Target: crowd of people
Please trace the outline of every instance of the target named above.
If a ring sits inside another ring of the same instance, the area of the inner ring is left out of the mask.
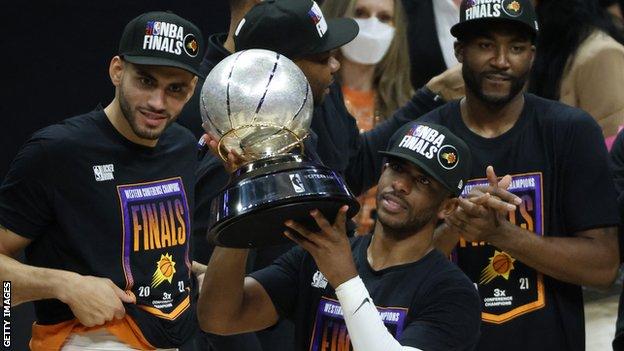
[[[29,346],[33,350],[456,350],[586,350],[582,287],[609,287],[617,278],[623,250],[619,231],[624,213],[624,136],[619,131],[624,125],[624,41],[619,3],[592,0],[327,0],[230,0],[230,31],[204,36],[196,25],[170,11],[144,12],[127,24],[107,70],[116,94],[108,104],[35,132],[18,153],[0,187],[0,279],[11,282],[13,305],[34,302],[36,317]],[[231,53],[250,49],[269,49],[292,60],[307,78],[314,104],[309,136],[304,140],[306,156],[340,174],[363,207],[352,223],[344,205],[332,219],[315,210],[309,213],[318,231],[290,219],[284,222],[287,244],[255,249],[216,247],[205,239],[213,213],[210,205],[242,160],[232,151],[223,159],[217,137],[203,130],[199,100],[207,74]],[[612,349],[624,351],[624,293]],[[25,250],[24,263],[13,257]]]

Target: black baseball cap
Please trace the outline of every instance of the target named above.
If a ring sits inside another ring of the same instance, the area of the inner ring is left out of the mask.
[[[380,151],[382,155],[403,159],[416,165],[429,175],[439,182],[456,196],[460,195],[466,181],[470,175],[471,167],[471,154],[469,148],[463,140],[456,136],[445,127],[435,124],[414,121],[406,124],[396,131],[390,139],[387,151]]]
[[[204,44],[203,38],[199,28],[189,21],[171,12],[149,12],[138,16],[129,22],[124,29],[119,46],[119,54],[125,60],[134,64],[168,66],[180,68],[199,76],[203,76],[198,71],[203,58]]]
[[[533,36],[537,35],[539,28],[535,11],[530,0],[462,0],[460,7],[460,18],[459,23],[455,24],[451,29],[451,33],[454,37],[458,37],[470,30],[472,24],[487,21],[508,21],[521,24],[525,26]]]
[[[255,5],[240,22],[234,36],[235,46],[237,51],[256,48],[272,50],[293,59],[329,51],[340,47],[354,39],[358,33],[359,27],[353,19],[347,18],[326,19],[317,3],[311,0],[266,0]]]

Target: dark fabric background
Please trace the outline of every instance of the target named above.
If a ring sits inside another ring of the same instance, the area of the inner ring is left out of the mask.
[[[229,19],[229,8],[226,0],[182,0],[178,1],[152,0],[127,1],[117,0],[98,1],[64,0],[49,1],[6,1],[0,11],[1,25],[0,45],[2,65],[0,111],[0,181],[4,178],[10,163],[21,146],[34,131],[63,119],[91,110],[100,103],[107,105],[112,98],[114,90],[108,77],[108,64],[116,52],[119,39],[126,23],[141,13],[154,10],[170,10],[198,25],[206,38],[212,33],[226,31]],[[26,304],[12,309],[11,350],[18,351],[26,350],[33,318],[32,304]]]

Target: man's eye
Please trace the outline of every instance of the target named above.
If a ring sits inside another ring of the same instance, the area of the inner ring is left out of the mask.
[[[139,80],[142,85],[149,86],[153,84],[153,81],[149,78],[144,77],[140,77]]]
[[[488,49],[492,47],[492,44],[488,43],[479,43],[479,47],[483,49]]]
[[[401,165],[397,163],[391,163],[393,162],[389,163],[389,168],[393,170],[393,171],[400,172],[403,170]]]
[[[432,181],[428,178],[424,176],[418,176],[417,178],[416,176],[416,181],[421,184],[425,185],[429,185],[431,182]]]
[[[174,86],[170,86],[169,90],[172,92],[177,93],[182,92],[182,87],[177,85],[172,85]]]

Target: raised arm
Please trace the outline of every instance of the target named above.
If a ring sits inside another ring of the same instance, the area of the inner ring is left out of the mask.
[[[538,236],[511,223],[502,215],[502,211],[495,211],[485,202],[493,199],[490,193],[497,193],[509,198],[513,195],[502,189],[490,186],[488,187],[476,187],[469,199],[460,199],[458,209],[446,219],[446,226],[458,232],[467,240],[473,242],[487,242],[511,255],[531,267],[556,279],[574,284],[603,287],[611,285],[616,276],[619,265],[619,255],[616,227],[604,227],[578,231],[568,236]],[[497,198],[489,202],[500,202]]]
[[[471,345],[475,343],[480,321],[479,303],[476,292],[467,280],[462,291],[461,287],[451,293],[452,299],[427,306],[433,312],[429,315],[420,311],[424,319],[419,322],[413,321],[405,334],[409,340],[403,337],[401,341],[395,339],[384,324],[376,307],[363,281],[359,276],[353,260],[351,249],[345,232],[346,206],[341,208],[333,225],[318,211],[312,211],[312,216],[321,230],[314,233],[302,225],[291,221],[285,223],[290,229],[285,234],[312,255],[319,269],[335,289],[336,295],[340,303],[351,342],[355,351],[374,351],[378,350],[397,351],[416,351],[420,349],[408,345],[453,344],[449,339],[450,334],[454,338],[461,339],[460,343]],[[472,317],[469,322],[455,325],[453,321],[462,320],[467,316]],[[448,311],[449,316],[446,321],[441,311]],[[436,290],[436,294],[447,294]]]
[[[276,323],[278,319],[278,313],[271,299],[261,284],[251,277],[245,277],[245,266],[249,250],[245,249],[234,249],[218,247],[213,252],[205,274],[203,285],[201,289],[198,306],[198,317],[200,325],[203,331],[221,335],[236,334],[264,329]]]
[[[371,130],[361,134],[357,131],[353,132],[359,135],[352,136],[354,145],[350,149],[354,151],[350,156],[345,176],[348,185],[355,194],[360,194],[376,184],[381,173],[382,158],[378,151],[386,148],[390,137],[400,127],[406,123],[417,119],[445,103],[445,100],[451,100],[460,96],[463,91],[463,84],[460,66],[450,69],[432,79],[422,88],[416,91],[411,100],[397,110],[388,119]]]
[[[521,204],[522,200],[515,195],[507,191],[512,180],[511,176],[507,175],[498,180],[494,171],[493,167],[489,166],[486,170],[488,181],[491,186],[489,190],[492,196],[478,200],[484,203],[490,208],[503,214],[509,211],[515,211],[517,205]],[[446,255],[450,255],[452,251],[458,243],[461,233],[459,229],[445,223],[443,223],[436,228],[434,235],[434,246]]]

